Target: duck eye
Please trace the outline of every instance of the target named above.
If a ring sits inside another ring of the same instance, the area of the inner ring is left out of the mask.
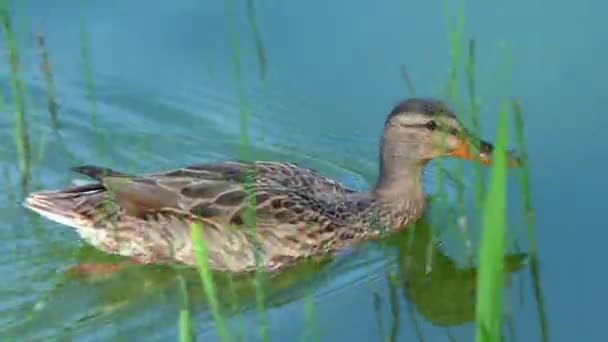
[[[437,127],[437,123],[434,121],[432,120],[426,123],[426,128],[430,130],[435,130]]]

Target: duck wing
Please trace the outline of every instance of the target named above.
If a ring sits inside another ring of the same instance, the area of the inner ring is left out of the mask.
[[[166,259],[171,257],[158,246],[167,246],[177,250],[173,258],[188,264],[194,263],[189,233],[193,222],[201,225],[203,239],[207,242],[210,266],[217,269],[245,270],[255,267],[253,248],[254,243],[261,249],[264,266],[271,269],[325,249],[336,237],[336,229],[341,226],[340,219],[333,210],[341,195],[353,192],[313,171],[290,164],[273,162],[226,162],[194,166],[158,173],[134,175],[92,166],[83,166],[73,169],[94,179],[98,183],[57,191],[32,194],[26,202],[31,208],[56,221],[76,227],[85,226],[110,231],[109,216],[118,222],[119,232],[126,232],[122,239],[131,245],[101,249],[120,254],[134,254],[130,251],[124,252],[126,248],[137,249],[138,254],[147,255],[149,259]],[[255,242],[251,234],[249,219],[255,219]],[[71,224],[56,219],[57,215],[72,218]],[[109,205],[110,213],[103,211],[104,203]],[[116,246],[120,242],[109,241]]]

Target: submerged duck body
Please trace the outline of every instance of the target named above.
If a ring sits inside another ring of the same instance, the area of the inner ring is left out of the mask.
[[[75,228],[85,241],[104,252],[129,257],[140,263],[177,263],[196,265],[190,231],[194,223],[198,226],[206,246],[209,268],[222,271],[250,271],[256,269],[256,253],[261,267],[269,271],[274,271],[307,258],[327,255],[360,241],[381,236],[389,232],[398,230],[420,217],[426,207],[422,187],[422,169],[434,157],[449,156],[472,159],[467,147],[473,138],[460,124],[452,112],[440,101],[429,99],[408,99],[397,104],[386,119],[380,146],[380,170],[377,184],[370,192],[357,192],[312,170],[291,163],[270,161],[242,162],[233,161],[192,166],[159,173],[133,175],[93,166],[83,166],[72,169],[95,179],[94,183],[60,190],[35,192],[26,197],[25,206],[54,221]],[[492,145],[478,140],[480,161],[489,161]],[[437,143],[440,134],[442,143]]]

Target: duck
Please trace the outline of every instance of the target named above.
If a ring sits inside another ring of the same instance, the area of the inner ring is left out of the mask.
[[[403,229],[420,218],[427,206],[422,180],[424,167],[435,158],[450,157],[479,162],[483,165],[490,165],[494,148],[492,144],[476,137],[464,126],[445,102],[431,98],[410,98],[398,102],[386,116],[379,143],[379,172],[375,185],[366,191],[354,190],[312,169],[284,161],[245,161],[233,160],[195,165],[154,173],[130,174],[99,166],[83,165],[70,169],[92,179],[91,183],[69,186],[63,189],[31,192],[24,201],[25,207],[50,220],[75,229],[82,240],[105,253],[123,256],[140,264],[178,264],[196,268],[196,251],[199,245],[193,242],[193,228],[204,244],[208,269],[215,271],[248,272],[261,269],[272,273],[304,260],[328,257],[366,240],[375,239]],[[511,167],[519,165],[519,160],[511,151],[506,154]]]

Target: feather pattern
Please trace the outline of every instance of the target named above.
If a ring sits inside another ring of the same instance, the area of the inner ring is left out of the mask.
[[[92,166],[78,167],[74,170],[96,179],[96,183],[61,190],[32,193],[26,201],[26,206],[52,219],[75,228],[87,242],[108,253],[124,255],[145,263],[161,263],[178,262],[194,266],[194,259],[190,234],[192,224],[199,224],[207,247],[210,267],[217,270],[248,271],[256,268],[254,245],[259,249],[263,268],[274,270],[303,258],[329,253],[353,241],[377,234],[376,230],[367,228],[368,216],[375,212],[381,216],[384,224],[392,225],[391,210],[382,210],[383,206],[368,195],[358,193],[314,171],[291,163],[275,162],[225,162],[221,163],[192,166],[166,172],[135,176]],[[254,235],[246,224],[248,210],[255,214]]]

